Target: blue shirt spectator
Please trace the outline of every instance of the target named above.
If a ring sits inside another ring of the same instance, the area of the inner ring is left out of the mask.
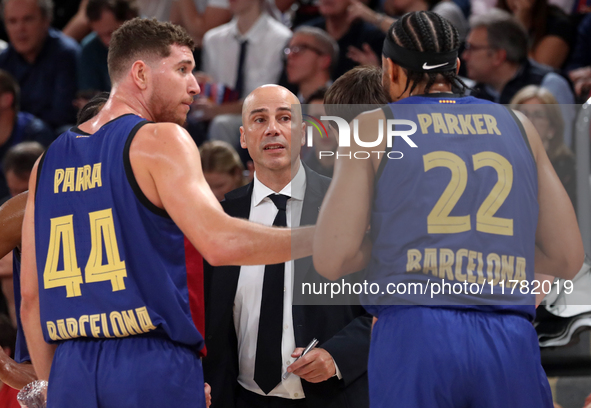
[[[18,53],[12,44],[0,55],[0,67],[13,75],[21,87],[21,109],[34,115],[45,121],[55,130],[61,126],[75,123],[76,117],[76,110],[73,103],[77,90],[76,79],[76,71],[79,47],[76,42],[55,29],[50,28],[44,43],[37,57],[33,62],[29,62]]]

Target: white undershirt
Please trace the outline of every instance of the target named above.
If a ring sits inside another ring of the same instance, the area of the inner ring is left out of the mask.
[[[261,395],[265,395],[254,380],[254,372],[264,272],[265,265],[241,266],[234,304],[234,323],[238,340],[239,372],[238,381],[241,386],[250,391]],[[291,354],[296,348],[292,314],[292,295],[294,262],[290,261],[285,263],[283,323],[284,328],[281,347],[282,357],[282,374],[286,372],[286,368],[294,361]],[[271,226],[278,212],[277,206],[266,196],[276,193],[260,182],[255,173],[249,220],[261,224]],[[286,215],[288,227],[299,227],[306,186],[306,178],[304,169],[300,162],[299,169],[292,181],[278,193],[292,197],[287,201]],[[292,374],[287,379],[283,380],[267,395],[291,399],[300,399],[305,397],[300,378]]]

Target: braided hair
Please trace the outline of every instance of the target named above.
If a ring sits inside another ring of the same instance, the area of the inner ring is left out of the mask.
[[[388,38],[399,46],[413,51],[439,53],[457,50],[460,45],[459,36],[455,27],[445,19],[436,13],[425,11],[407,13],[393,24],[387,34]],[[436,81],[438,75],[442,75],[452,87],[463,93],[469,88],[457,75],[455,69],[442,72],[435,72],[415,71],[405,68],[407,75],[407,80],[403,94],[411,86],[410,91],[411,95],[418,84],[426,80],[425,92],[428,93],[431,87]]]

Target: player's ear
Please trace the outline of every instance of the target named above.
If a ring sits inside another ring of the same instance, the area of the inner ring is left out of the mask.
[[[459,73],[459,72],[461,64],[461,61],[458,57],[457,60],[456,75],[460,74]]]
[[[149,74],[150,68],[145,62],[141,60],[136,60],[132,66],[130,73],[132,77],[134,82],[139,89],[144,90],[148,87],[149,81]]]
[[[247,149],[247,147],[245,135],[244,126],[240,126],[240,144],[243,149]]]

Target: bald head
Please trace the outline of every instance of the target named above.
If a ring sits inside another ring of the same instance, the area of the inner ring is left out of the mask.
[[[244,101],[242,111],[242,122],[246,123],[249,117],[264,110],[266,110],[269,103],[274,103],[279,105],[278,109],[283,109],[292,111],[292,105],[297,105],[297,107],[293,113],[292,121],[296,123],[301,123],[302,120],[300,103],[297,97],[290,91],[283,86],[269,84],[258,87],[248,95]]]

